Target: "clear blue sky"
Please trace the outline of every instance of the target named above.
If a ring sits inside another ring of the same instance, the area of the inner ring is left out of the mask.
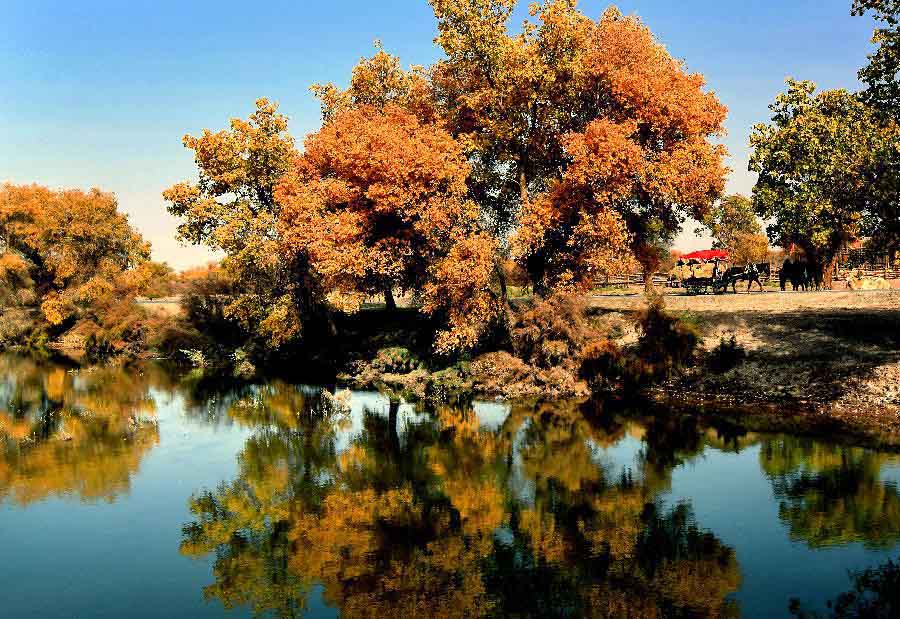
[[[182,247],[173,237],[175,222],[166,214],[160,192],[172,183],[195,176],[190,153],[181,146],[181,135],[224,127],[230,117],[247,115],[260,95],[279,101],[298,140],[318,126],[318,107],[307,89],[311,83],[333,81],[345,85],[351,68],[361,56],[370,54],[376,37],[406,64],[427,64],[437,58],[434,19],[426,0],[363,0],[239,2],[205,1],[1,0],[0,11],[0,179],[18,183],[36,182],[54,187],[99,187],[117,193],[121,207],[153,245],[155,257],[180,268],[207,260],[206,251]],[[639,14],[674,55],[685,60],[690,70],[701,72],[730,110],[726,143],[732,155],[729,189],[749,193],[754,179],[746,172],[750,126],[767,118],[767,107],[789,76],[816,81],[820,86],[857,88],[856,71],[866,62],[873,21],[849,16],[851,0],[628,0],[617,3],[624,12]],[[609,2],[582,0],[580,9],[596,19]],[[692,249],[708,242],[693,237],[691,223],[678,245]]]

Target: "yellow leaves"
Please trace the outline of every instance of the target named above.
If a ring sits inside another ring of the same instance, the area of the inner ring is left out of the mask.
[[[382,293],[386,288],[425,289],[426,311],[432,312],[458,302],[450,321],[457,335],[453,346],[467,347],[476,342],[485,325],[478,322],[495,312],[489,286],[496,245],[485,237],[473,236],[478,224],[478,208],[466,199],[468,167],[459,143],[439,127],[421,123],[413,114],[390,103],[382,109],[372,106],[353,108],[337,114],[319,132],[306,138],[304,153],[278,188],[277,197],[282,207],[279,224],[283,248],[289,255],[305,257],[329,297],[348,310],[358,306],[361,295]]]
[[[86,308],[112,295],[119,277],[148,260],[150,247],[129,225],[127,217],[118,212],[115,196],[96,189],[86,192],[75,190],[52,191],[44,187],[4,185],[0,190],[0,230],[8,241],[9,249],[0,259],[0,278],[7,279],[14,275],[13,287],[33,286],[34,294],[23,298],[41,297],[41,311],[51,325],[60,325]]]
[[[716,135],[722,133],[727,110],[712,93],[703,93],[704,79],[700,74],[687,74],[682,64],[671,57],[665,48],[657,42],[651,31],[637,18],[608,12],[602,17],[588,60],[592,72],[601,78],[627,114],[650,127],[654,134],[668,141],[676,140],[678,135]]]
[[[259,327],[261,335],[267,338],[273,348],[279,348],[298,336],[302,326],[301,316],[293,299],[287,296],[283,296],[277,299],[260,323]]]
[[[511,240],[512,256],[523,264],[534,264],[535,257],[539,262],[540,270],[532,269],[532,276],[538,284],[561,290],[566,289],[582,290],[590,286],[596,277],[624,271],[630,259],[629,244],[631,239],[624,221],[617,211],[605,205],[610,202],[604,195],[599,202],[590,190],[563,181],[527,205],[520,215],[519,228]],[[571,232],[561,239],[556,231],[565,227]]]
[[[434,350],[443,354],[474,347],[492,323],[502,313],[502,305],[490,289],[496,262],[497,245],[494,239],[483,233],[460,239],[454,244],[447,255],[430,269],[433,278],[425,284],[423,311],[429,313],[444,312],[448,329],[438,333]]]
[[[723,162],[726,152],[723,146],[713,145],[698,136],[680,143],[671,149],[661,154],[658,159],[651,164],[648,174],[647,188],[655,196],[688,209],[699,219],[724,191],[724,180],[728,171]]]
[[[563,137],[563,144],[572,162],[564,174],[567,180],[577,185],[590,186],[596,198],[607,204],[613,204],[615,200],[630,194],[641,177],[645,163],[646,153],[635,140],[638,127],[635,121],[616,123],[602,118],[590,123],[583,134],[574,133]]]
[[[60,295],[54,293],[47,296],[41,304],[41,311],[47,321],[52,325],[57,325],[61,324],[71,316],[74,310],[71,305],[64,300]]]

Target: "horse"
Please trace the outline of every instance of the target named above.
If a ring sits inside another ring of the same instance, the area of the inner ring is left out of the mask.
[[[725,281],[731,284],[733,292],[736,294],[736,284],[740,281],[747,281],[748,285],[747,292],[750,293],[753,283],[759,284],[760,292],[764,292],[761,276],[769,277],[771,274],[771,267],[769,263],[750,263],[745,266],[739,266],[730,268],[726,273],[724,277]]]
[[[789,258],[784,261],[779,272],[780,288],[782,292],[786,291],[786,287],[789,277],[789,276],[793,269],[793,264]]]
[[[816,291],[821,290],[823,282],[822,271],[817,261],[799,260],[792,262],[788,259],[783,264],[780,275],[781,287],[783,291],[786,289],[786,283],[789,281],[794,291],[801,290],[808,291],[814,287]]]

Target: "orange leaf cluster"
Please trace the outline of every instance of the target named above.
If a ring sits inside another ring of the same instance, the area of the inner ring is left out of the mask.
[[[25,186],[4,185],[0,190],[0,235],[5,241],[5,251],[16,255],[19,262],[25,262],[37,297],[42,299],[44,317],[53,324],[60,324],[83,307],[110,293],[121,279],[149,259],[149,246],[130,225],[126,216],[119,213],[114,195],[96,189],[86,192],[78,190],[55,191],[37,185]]]
[[[470,291],[474,278],[486,291],[493,262],[492,240],[473,235],[477,229],[478,208],[467,197],[466,179],[470,171],[459,145],[443,128],[421,123],[412,113],[391,104],[382,110],[368,105],[339,112],[317,133],[307,137],[304,151],[278,188],[276,197],[281,205],[279,228],[283,250],[289,255],[307,260],[323,289],[349,309],[364,297],[394,289],[426,291],[426,311],[435,311],[446,305],[438,297],[457,288],[455,269],[464,266],[473,270],[466,274]],[[462,308],[454,308],[453,324],[467,332],[454,335],[455,341],[471,343],[471,329],[462,327]],[[490,304],[485,297],[466,300],[484,307]]]

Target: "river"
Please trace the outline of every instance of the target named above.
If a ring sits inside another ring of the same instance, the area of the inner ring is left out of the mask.
[[[59,362],[0,354],[0,580],[4,585],[0,614],[5,617],[278,617],[683,616],[783,617],[794,598],[806,609],[824,611],[826,602],[854,587],[850,572],[881,566],[900,552],[900,455],[801,435],[752,432],[647,404],[509,404],[486,402],[429,405],[392,402],[379,394],[273,381],[255,383],[215,380],[150,363],[131,368],[82,369]]]

